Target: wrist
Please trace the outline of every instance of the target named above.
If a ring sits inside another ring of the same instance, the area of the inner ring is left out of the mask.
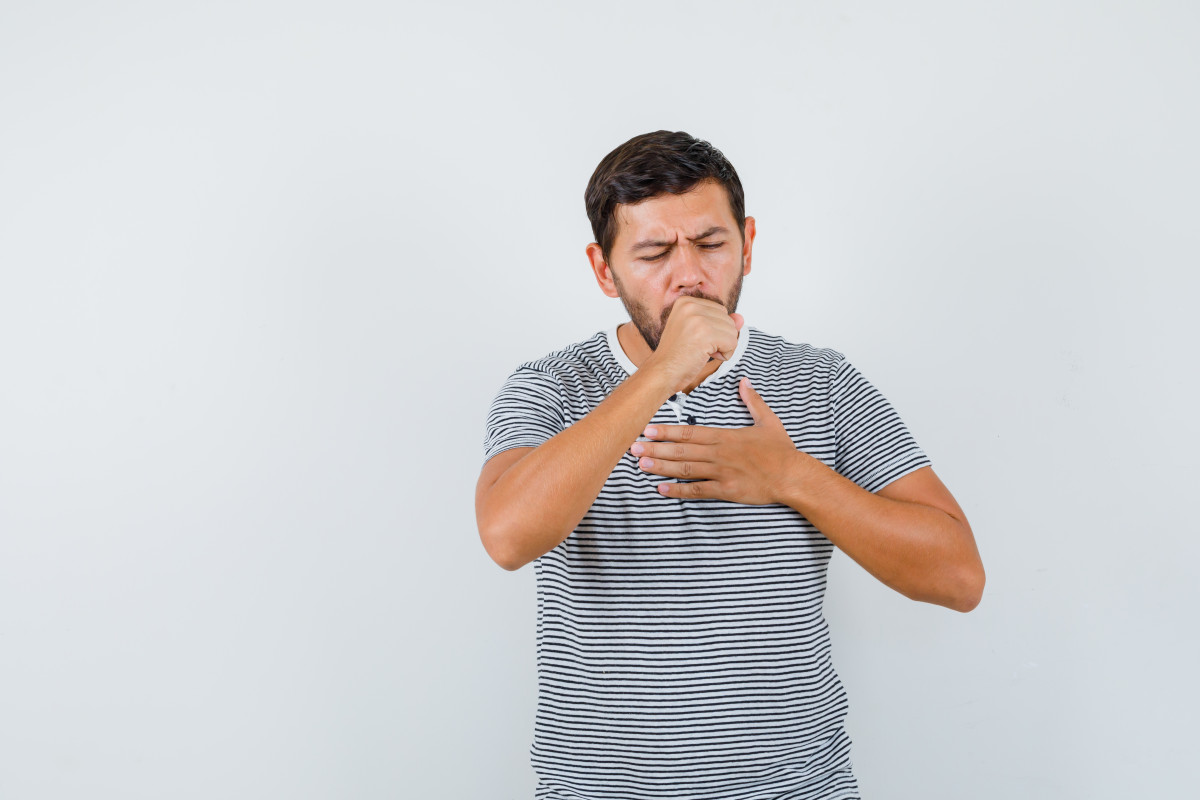
[[[644,361],[635,374],[643,376],[656,390],[664,400],[674,395],[686,381],[673,373],[665,363],[655,360],[653,355]]]
[[[821,476],[818,470],[825,469],[825,465],[817,459],[797,448],[787,461],[780,487],[780,503],[789,506],[803,514],[812,502],[813,490]]]

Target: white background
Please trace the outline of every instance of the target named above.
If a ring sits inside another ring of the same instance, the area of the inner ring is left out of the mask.
[[[1200,212],[1200,11],[1187,2],[827,3],[239,3],[5,3],[0,12],[0,790],[3,798],[531,798],[535,777],[527,761],[536,696],[533,567],[506,573],[481,548],[472,507],[488,402],[513,367],[626,318],[619,301],[602,296],[587,267],[584,186],[600,158],[632,135],[683,129],[718,146],[738,169],[759,233],[739,309],[759,329],[844,352],[893,402],[971,519],[988,574],[983,603],[968,615],[902,598],[836,552],[826,602],[837,668],[849,691],[852,756],[865,798],[1120,798],[1183,795],[1197,743],[1196,355]]]

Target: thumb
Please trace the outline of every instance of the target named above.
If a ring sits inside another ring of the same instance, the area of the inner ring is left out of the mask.
[[[753,387],[748,377],[743,377],[739,382],[739,393],[752,416],[756,424],[760,423],[767,415],[771,413],[769,408],[765,402]]]

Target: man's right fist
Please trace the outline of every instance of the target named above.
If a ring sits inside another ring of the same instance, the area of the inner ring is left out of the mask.
[[[683,295],[676,300],[669,314],[657,347],[649,358],[647,366],[665,371],[677,385],[688,386],[697,379],[711,359],[726,360],[731,357],[737,346],[739,332],[745,321],[741,314],[729,314],[722,304],[705,298]]]

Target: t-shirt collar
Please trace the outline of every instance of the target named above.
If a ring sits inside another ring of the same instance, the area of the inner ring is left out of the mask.
[[[701,382],[698,387],[719,379],[730,371],[738,363],[748,346],[749,334],[749,325],[744,321],[739,333],[737,345],[732,356],[724,362],[710,375]],[[610,351],[617,362],[630,376],[638,369],[628,357],[620,344],[617,331],[622,322],[617,322],[605,331]]]

